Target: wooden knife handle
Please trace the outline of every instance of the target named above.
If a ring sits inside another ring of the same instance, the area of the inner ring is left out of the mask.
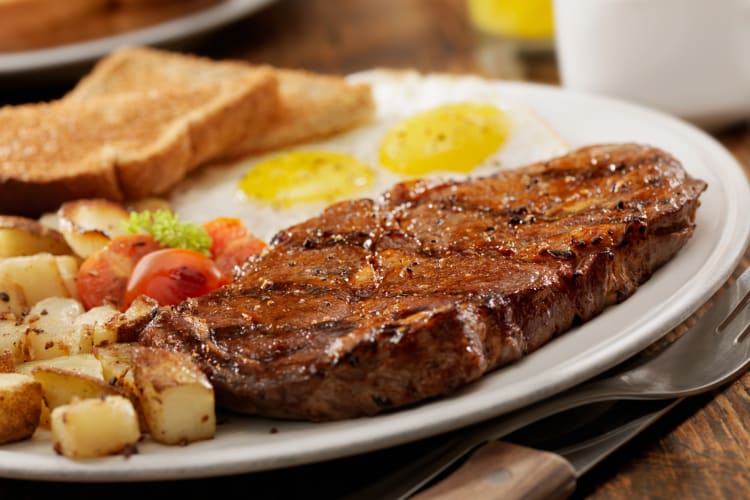
[[[464,464],[440,482],[414,496],[413,500],[461,500],[470,499],[475,500],[495,498],[502,499],[560,499],[569,497],[575,489],[576,481],[573,467],[561,456],[548,452],[499,441],[492,441],[477,449]]]

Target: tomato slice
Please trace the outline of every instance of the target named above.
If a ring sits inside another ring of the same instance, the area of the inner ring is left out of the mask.
[[[212,241],[210,252],[215,262],[225,275],[231,276],[235,267],[244,263],[250,257],[260,253],[268,246],[264,241],[254,236],[238,218],[218,218],[203,225],[211,237]]]
[[[108,245],[85,260],[80,267],[77,275],[76,284],[81,301],[86,309],[109,303],[121,309],[123,308],[123,299],[130,275],[136,264],[144,255],[162,248],[150,235],[139,234],[123,236],[112,239]]]
[[[196,251],[183,249],[170,248],[151,252],[138,261],[128,281],[124,299],[125,306],[129,305],[135,298],[142,294],[153,298],[161,305],[176,305],[188,298],[200,296],[220,287],[230,281],[213,261],[208,257]]]

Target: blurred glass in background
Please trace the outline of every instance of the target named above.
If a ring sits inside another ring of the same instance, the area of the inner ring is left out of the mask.
[[[717,129],[750,119],[750,0],[554,0],[557,56],[562,86],[570,89],[607,95],[646,105],[681,117],[709,129]]]
[[[554,49],[554,26],[552,0],[467,0],[469,18],[476,35],[477,59],[482,68],[491,75],[507,79],[523,80],[556,81],[557,77]]]

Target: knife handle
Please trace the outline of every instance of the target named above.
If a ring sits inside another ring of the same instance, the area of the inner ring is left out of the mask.
[[[490,441],[479,448],[458,468],[446,478],[414,496],[413,500],[454,500],[495,498],[512,499],[560,499],[569,497],[575,489],[576,481],[575,472],[571,464],[559,455],[501,441]]]

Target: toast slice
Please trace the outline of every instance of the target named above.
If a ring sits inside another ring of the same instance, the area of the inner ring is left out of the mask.
[[[259,132],[275,114],[277,106],[277,81],[271,70],[259,69],[251,74],[219,82],[204,83],[184,89],[178,88],[95,97],[86,100],[66,99],[49,103],[0,107],[0,212],[35,216],[46,210],[55,209],[64,201],[79,198],[101,197],[113,200],[132,199],[164,193],[200,164],[222,153],[245,137]]]
[[[350,129],[370,119],[375,109],[369,85],[348,83],[344,78],[294,70],[276,69],[279,85],[280,108],[276,120],[260,134],[248,134],[244,140],[227,152],[227,156],[259,152],[322,138]],[[226,61],[218,62],[205,58],[140,47],[133,47],[120,50],[101,60],[89,74],[65,98],[69,100],[82,100],[122,93],[180,87],[187,87],[216,82],[264,71],[264,67],[240,62]]]

